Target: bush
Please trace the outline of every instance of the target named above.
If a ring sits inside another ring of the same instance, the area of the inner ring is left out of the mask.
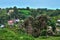
[[[32,36],[26,34],[26,33],[25,33],[21,30],[21,31],[20,30],[15,33],[14,31],[10,30],[9,29],[5,28],[2,29],[0,28],[0,40],[34,40],[34,38]],[[19,31],[20,31],[20,32]],[[23,34],[22,33],[23,33]]]
[[[41,35],[42,36],[46,36],[47,31],[46,30],[42,30]]]
[[[14,32],[9,30],[5,28],[4,29],[0,29],[0,40],[18,40],[20,38],[18,37],[17,36]]]

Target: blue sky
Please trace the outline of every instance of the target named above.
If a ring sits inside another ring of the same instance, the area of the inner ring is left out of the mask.
[[[20,7],[24,8],[22,7],[27,7],[27,6],[31,8],[47,8],[51,9],[49,8],[53,9],[60,8],[60,0],[0,0],[0,8],[12,7],[15,6]]]

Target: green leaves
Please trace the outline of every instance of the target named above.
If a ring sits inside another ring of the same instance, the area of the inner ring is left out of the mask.
[[[1,29],[0,27],[0,40],[34,40],[34,38],[33,37],[26,34],[21,30],[17,31],[18,30],[14,30],[17,32],[15,32],[10,29],[5,28]]]

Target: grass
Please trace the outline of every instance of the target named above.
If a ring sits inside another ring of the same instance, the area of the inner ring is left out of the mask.
[[[14,29],[2,28],[4,29],[0,28],[0,40],[60,40],[60,37],[51,36],[47,37],[45,36],[41,36],[37,38],[32,37],[34,36],[28,35],[22,30],[17,29],[13,28]]]
[[[60,40],[60,37],[56,37],[50,36],[48,37],[43,37],[35,38],[35,40]]]
[[[34,38],[33,37],[28,35],[21,30],[12,30],[5,28],[1,29],[3,28],[0,28],[0,40],[34,40]]]
[[[19,12],[23,12],[25,15],[29,15],[30,11],[28,10],[19,10]]]

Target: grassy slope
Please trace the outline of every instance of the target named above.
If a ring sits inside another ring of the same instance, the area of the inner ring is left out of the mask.
[[[26,34],[21,30],[14,30],[5,28],[3,29],[0,28],[0,40],[33,40],[35,39],[31,36],[29,36]]]
[[[14,32],[9,30],[5,28],[4,29],[0,29],[0,40],[18,40],[20,38],[18,37],[17,36]]]
[[[28,10],[19,10],[19,12],[23,12],[24,15],[29,15],[30,11]]]
[[[44,37],[40,37],[35,39],[36,40],[60,40],[60,37],[46,37],[48,38]]]
[[[13,30],[13,32],[11,28],[11,30],[6,28],[2,29],[0,29],[0,40],[60,40],[60,37],[47,37],[49,38],[43,37],[34,38],[31,36],[26,35],[28,34],[23,34],[25,33],[21,30]]]

